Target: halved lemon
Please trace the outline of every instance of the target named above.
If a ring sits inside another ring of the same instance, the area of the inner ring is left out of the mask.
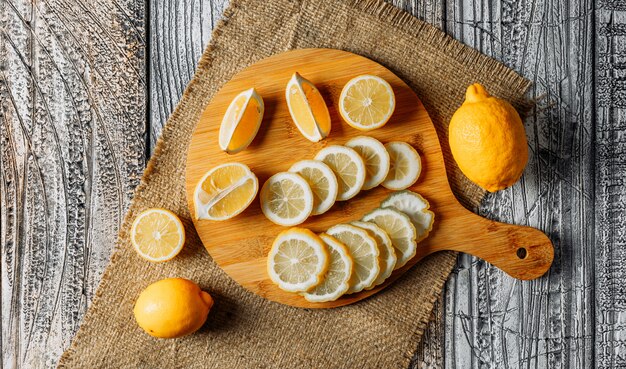
[[[374,283],[380,272],[379,257],[379,250],[375,239],[365,230],[348,224],[339,224],[328,229],[326,233],[338,240],[346,246],[354,264],[352,274],[349,283],[350,286],[347,293],[355,293],[369,287]]]
[[[434,213],[429,210],[429,202],[417,193],[407,190],[405,191],[397,192],[392,194],[380,204],[384,208],[390,207],[400,211],[408,216],[416,229],[416,241],[419,242],[427,237],[433,226],[434,222]]]
[[[369,289],[381,284],[390,276],[394,269],[397,261],[397,257],[391,240],[388,234],[381,228],[375,224],[370,222],[354,221],[350,223],[355,226],[369,231],[376,241],[380,252],[380,258],[379,256],[381,270],[377,278]]]
[[[328,248],[330,258],[329,267],[323,278],[322,282],[309,291],[300,294],[308,301],[313,302],[319,302],[334,301],[343,295],[349,288],[349,281],[351,277],[353,265],[352,259],[345,245],[340,242],[336,239],[323,233],[319,235]]]
[[[286,99],[290,114],[295,124],[304,137],[313,142],[317,142],[323,139],[329,134],[331,127],[331,122],[329,112],[325,102],[321,94],[315,85],[295,72],[286,87]]]
[[[387,150],[391,159],[389,172],[386,179],[382,183],[383,187],[393,190],[403,190],[413,185],[417,180],[421,173],[421,158],[415,149],[407,143],[397,141],[384,144]]]
[[[194,202],[196,219],[217,220],[225,220],[233,217],[239,214],[247,208],[254,199],[258,191],[258,180],[255,174],[245,164],[239,163],[227,163],[218,166],[210,170],[201,178],[196,187],[194,194]]]
[[[395,269],[397,269],[405,265],[409,260],[415,256],[416,252],[416,231],[408,216],[403,213],[392,208],[379,208],[363,216],[363,221],[375,223],[389,235],[393,246],[396,252],[397,259]]]
[[[338,192],[338,181],[332,169],[322,161],[314,160],[302,160],[294,164],[288,171],[296,173],[305,179],[310,186],[314,196],[312,215],[317,215],[322,214],[331,208],[336,200]]]
[[[350,80],[343,88],[339,100],[339,112],[343,119],[351,126],[357,129],[365,131],[382,127],[387,123],[395,108],[395,95],[389,83],[382,78],[371,75],[360,75]]]
[[[323,240],[310,230],[302,228],[291,228],[280,233],[274,241],[267,258],[267,268],[270,279],[284,291],[293,292],[304,292],[309,290],[321,283],[329,265],[329,255],[327,247]]]
[[[375,187],[381,184],[387,176],[390,166],[390,158],[389,154],[381,142],[374,138],[366,136],[358,136],[348,141],[345,145],[355,150],[364,160],[366,169],[366,178],[362,189],[367,190]]]
[[[365,163],[358,153],[354,150],[345,146],[331,145],[319,151],[315,158],[327,164],[333,171],[337,178],[339,187],[337,200],[342,201],[348,200],[358,194],[362,188],[365,181],[366,175]]]
[[[220,126],[219,135],[219,145],[222,150],[230,154],[234,154],[243,150],[250,144],[256,135],[261,124],[264,113],[264,101],[254,88],[251,88],[242,92],[235,97],[227,109]]]
[[[138,254],[145,259],[154,262],[161,262],[169,260],[176,256],[182,250],[185,240],[185,234],[183,225],[179,218],[172,212],[164,209],[156,208],[152,208],[144,211],[137,216],[133,222],[130,233],[131,242]]]
[[[262,187],[260,197],[261,207],[262,211],[267,218],[278,225],[287,226],[291,226],[299,224],[305,221],[312,212],[314,200],[311,188],[304,178],[295,173],[287,172],[280,172],[269,178]]]

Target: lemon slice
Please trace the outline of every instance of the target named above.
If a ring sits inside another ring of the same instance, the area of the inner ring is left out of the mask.
[[[317,215],[322,214],[331,208],[336,200],[338,192],[338,182],[334,173],[330,167],[321,161],[315,160],[305,160],[295,163],[288,171],[296,173],[303,177],[310,186],[313,193],[313,206],[312,215]]]
[[[386,179],[382,183],[383,187],[393,190],[403,190],[413,185],[417,180],[421,172],[421,158],[415,149],[410,145],[404,142],[390,142],[385,145],[391,160],[389,172]]]
[[[416,229],[416,241],[419,242],[427,237],[433,226],[434,222],[434,213],[429,210],[429,205],[428,201],[418,194],[407,190],[391,194],[388,198],[381,203],[381,207],[385,208],[390,207],[400,211],[407,215]]]
[[[379,208],[363,216],[363,221],[374,223],[384,230],[389,236],[396,253],[397,258],[395,270],[405,265],[409,260],[415,256],[416,252],[416,231],[408,216],[403,213],[391,208]]]
[[[366,231],[360,228],[346,224],[339,224],[328,229],[326,233],[334,237],[346,246],[354,264],[352,274],[349,283],[350,286],[347,293],[355,293],[369,287],[374,283],[380,272],[379,257],[379,250],[375,239]]]
[[[282,290],[290,292],[305,292],[321,283],[329,265],[329,255],[326,244],[319,236],[307,229],[301,228],[291,228],[280,233],[274,241],[267,258],[267,268],[270,279]]]
[[[354,221],[349,224],[369,231],[370,233],[377,242],[380,254],[379,260],[380,262],[380,272],[377,278],[369,289],[370,289],[381,284],[390,276],[394,269],[397,261],[396,253],[389,235],[381,228],[375,224],[370,222]]]
[[[313,142],[317,142],[323,139],[329,134],[331,127],[331,122],[329,112],[325,102],[319,91],[314,84],[302,77],[296,71],[286,86],[286,99],[290,114],[295,124],[304,137]]]
[[[311,188],[304,178],[295,173],[287,172],[280,172],[269,178],[262,187],[260,198],[262,211],[267,218],[278,225],[287,226],[291,226],[299,224],[305,221],[312,212],[314,199]]]
[[[395,108],[395,98],[394,93],[389,83],[379,77],[371,75],[361,75],[350,80],[343,88],[339,100],[339,112],[343,119],[351,126],[359,130],[365,131],[379,128],[385,125],[391,116]]]
[[[330,258],[329,267],[323,278],[323,281],[308,292],[300,293],[306,300],[312,302],[319,302],[334,301],[343,295],[349,288],[349,281],[351,277],[353,265],[353,261],[348,252],[347,247],[334,238],[323,233],[319,235],[328,248]]]
[[[258,132],[264,113],[264,104],[263,100],[253,87],[242,92],[235,97],[227,109],[220,126],[219,135],[219,143],[220,149],[230,154],[234,154],[243,150],[250,144]]]
[[[205,174],[197,184],[194,194],[194,202],[196,219],[217,220],[223,220],[231,218],[239,214],[248,207],[255,197],[258,191],[258,180],[256,176],[245,164],[237,163],[227,163],[218,166],[212,169]]]
[[[179,218],[173,213],[165,209],[153,208],[144,211],[137,216],[133,222],[130,234],[131,242],[138,254],[145,259],[154,262],[161,262],[169,260],[176,256],[182,250],[185,240],[185,234],[183,225]]]
[[[331,145],[319,151],[315,158],[327,164],[333,171],[337,178],[339,187],[337,200],[342,201],[348,200],[358,194],[362,188],[365,181],[366,175],[365,163],[358,153],[354,150],[345,146]]]
[[[379,185],[384,181],[388,174],[390,166],[390,158],[389,154],[381,142],[371,137],[363,136],[358,136],[348,141],[345,145],[355,150],[364,160],[366,169],[366,178],[362,189],[367,190],[375,187]]]

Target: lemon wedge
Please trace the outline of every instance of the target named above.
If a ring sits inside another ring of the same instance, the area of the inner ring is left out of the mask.
[[[416,182],[420,175],[422,166],[420,157],[416,150],[408,143],[396,141],[385,144],[387,150],[391,159],[389,172],[386,179],[382,183],[383,187],[393,190],[402,190],[411,186]]]
[[[306,180],[296,173],[286,172],[280,172],[269,178],[262,187],[260,197],[262,211],[267,218],[278,225],[287,226],[291,226],[299,224],[305,221],[312,212],[313,208],[314,199],[312,190]]]
[[[195,215],[196,219],[214,220],[225,220],[233,217],[241,213],[248,207],[255,197],[258,191],[258,180],[255,174],[245,164],[239,163],[227,163],[218,166],[208,171],[197,184],[194,194]]]
[[[164,209],[152,208],[144,211],[137,216],[132,224],[130,234],[131,242],[138,254],[143,258],[152,262],[161,262],[169,260],[176,256],[182,250],[185,240],[185,234],[183,225],[179,218],[173,213]]]
[[[338,182],[334,173],[330,167],[321,161],[315,160],[303,160],[294,164],[288,171],[296,173],[305,179],[310,186],[314,196],[312,215],[317,215],[322,214],[332,207],[336,200],[338,192]]]
[[[234,154],[243,150],[252,142],[258,131],[261,124],[264,113],[264,104],[263,100],[253,87],[242,92],[235,97],[227,109],[220,126],[219,135],[219,143],[220,149],[230,154]]]
[[[352,272],[353,262],[345,245],[340,242],[336,239],[323,233],[319,235],[328,248],[330,260],[328,269],[323,278],[323,281],[308,292],[300,293],[306,300],[312,302],[319,302],[334,301],[343,295],[349,288],[349,282]]]
[[[343,88],[339,100],[339,112],[343,119],[351,126],[359,130],[366,131],[382,127],[387,123],[395,108],[395,95],[389,83],[383,79],[379,77],[371,75],[361,75],[350,80]]]
[[[325,102],[321,94],[315,85],[295,72],[286,87],[286,99],[290,114],[295,124],[304,137],[313,142],[317,142],[325,138],[329,134],[331,127],[330,115]]]
[[[335,238],[346,246],[351,257],[354,263],[353,270],[349,283],[350,286],[347,293],[355,293],[371,286],[375,281],[380,271],[379,258],[379,250],[375,239],[365,230],[348,224],[339,224],[328,229],[326,233]]]
[[[389,154],[384,146],[381,142],[374,138],[366,136],[358,136],[348,141],[345,145],[355,150],[364,160],[366,169],[366,177],[362,189],[367,190],[375,187],[379,185],[384,181],[388,174],[390,166],[390,158]]]
[[[356,196],[362,188],[365,181],[366,175],[365,163],[358,153],[354,150],[345,146],[331,145],[319,151],[315,158],[327,164],[333,171],[337,178],[339,187],[338,191],[337,200],[344,201]]]

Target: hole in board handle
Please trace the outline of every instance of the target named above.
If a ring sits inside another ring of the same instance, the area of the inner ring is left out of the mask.
[[[516,253],[519,259],[525,259],[527,255],[527,251],[526,249],[522,247],[517,250]]]

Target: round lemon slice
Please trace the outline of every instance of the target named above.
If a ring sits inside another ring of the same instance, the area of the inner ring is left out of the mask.
[[[386,179],[382,183],[383,187],[393,190],[403,190],[413,185],[417,180],[421,172],[421,158],[415,149],[410,145],[404,142],[390,142],[385,145],[391,160],[389,172]]]
[[[335,238],[346,246],[354,264],[352,274],[349,283],[350,287],[346,293],[355,293],[369,287],[374,283],[380,272],[379,257],[379,250],[375,239],[365,230],[348,224],[339,224],[328,229],[326,233]]]
[[[308,301],[313,302],[319,302],[334,301],[343,295],[349,288],[349,281],[352,273],[353,263],[352,259],[349,254],[346,246],[334,238],[323,233],[319,235],[328,248],[330,258],[329,267],[323,278],[322,282],[309,291],[300,294]]]
[[[362,188],[365,181],[366,175],[365,163],[359,154],[354,150],[345,146],[331,145],[319,151],[315,158],[327,164],[333,171],[337,177],[339,188],[337,198],[338,201],[344,201],[350,199],[358,194]]]
[[[176,256],[182,250],[185,240],[185,234],[183,225],[179,218],[173,213],[164,209],[152,208],[144,211],[137,216],[133,222],[130,233],[131,242],[138,254],[145,259],[154,262],[161,262],[169,260]]]
[[[296,173],[303,177],[310,186],[314,196],[312,215],[316,215],[323,214],[332,207],[336,200],[339,188],[337,179],[331,168],[323,162],[316,160],[305,160],[295,163],[288,171]]]
[[[227,109],[220,126],[218,143],[221,149],[230,154],[234,154],[243,150],[250,144],[258,132],[264,113],[264,104],[263,100],[253,87],[242,92],[235,97]]]
[[[197,184],[194,194],[195,219],[217,220],[217,221],[229,219],[239,214],[247,208],[254,199],[258,191],[258,180],[255,174],[245,164],[239,163],[227,163],[218,166],[208,171]]]
[[[314,84],[302,77],[296,71],[286,86],[286,99],[290,114],[296,126],[305,138],[313,142],[317,142],[323,139],[329,134],[331,127],[330,115],[325,102],[321,94]]]
[[[416,229],[416,241],[419,242],[426,238],[432,229],[434,222],[434,213],[429,210],[429,205],[428,201],[418,194],[407,189],[406,191],[397,192],[392,194],[380,204],[384,208],[390,207],[400,211],[407,215]]]
[[[408,216],[403,213],[391,208],[379,208],[367,214],[363,217],[363,221],[374,223],[386,232],[390,238],[396,253],[397,258],[395,270],[405,265],[409,260],[415,256],[416,252],[416,231]]]
[[[314,200],[311,188],[304,178],[295,173],[287,172],[280,172],[269,178],[262,187],[260,197],[261,207],[262,211],[267,218],[278,225],[287,226],[291,226],[299,224],[305,221],[312,212]]]
[[[397,261],[397,257],[391,240],[388,234],[381,228],[375,224],[370,222],[355,221],[350,223],[355,226],[369,231],[370,233],[377,242],[380,254],[380,272],[377,278],[369,289],[370,289],[381,284],[390,276],[394,269]]]
[[[267,258],[267,268],[270,279],[282,290],[290,292],[305,292],[320,284],[328,268],[330,257],[325,243],[319,236],[307,229],[301,228],[291,228],[280,233],[274,241]]]
[[[371,137],[363,136],[358,136],[348,141],[345,145],[355,150],[364,160],[366,169],[366,178],[362,189],[367,190],[375,187],[379,185],[384,181],[388,174],[390,166],[390,156],[383,144],[379,141]]]
[[[387,123],[395,108],[395,96],[390,84],[383,79],[379,77],[371,75],[361,75],[350,80],[343,88],[339,100],[339,112],[343,119],[351,126],[359,130],[366,131],[382,127]]]

